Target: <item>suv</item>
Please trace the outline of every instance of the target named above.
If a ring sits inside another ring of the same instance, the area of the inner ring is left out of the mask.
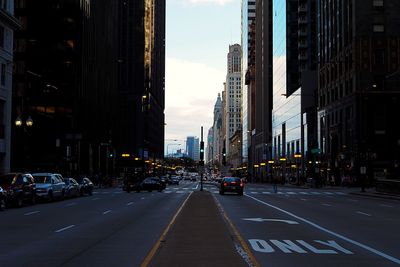
[[[36,187],[34,179],[31,174],[27,173],[9,173],[0,176],[0,185],[5,192],[5,202],[8,204],[12,204],[18,207],[21,207],[25,200],[29,202],[34,205],[36,201]]]
[[[54,201],[55,198],[59,198],[63,200],[65,196],[65,190],[66,186],[61,175],[60,174],[48,173],[33,173],[32,176],[34,177],[36,184],[37,188],[36,193],[38,197],[45,198],[51,202]]]

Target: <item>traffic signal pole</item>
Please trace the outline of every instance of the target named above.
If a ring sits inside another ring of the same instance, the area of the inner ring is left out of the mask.
[[[200,171],[201,171],[200,191],[203,191],[203,181],[204,163],[204,149],[203,132],[203,126],[201,126],[201,134],[200,151],[200,169],[201,167]]]

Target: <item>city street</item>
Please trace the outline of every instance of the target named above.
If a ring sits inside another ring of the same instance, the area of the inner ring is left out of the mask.
[[[398,243],[400,235],[397,229],[400,218],[400,209],[398,200],[362,197],[350,193],[358,189],[337,188],[331,189],[315,189],[280,187],[277,194],[273,193],[271,185],[262,184],[247,184],[244,196],[232,194],[219,195],[218,188],[214,185],[204,184],[204,190],[211,192],[225,219],[227,228],[233,227],[244,242],[239,244],[262,266],[395,266],[400,264],[400,253]],[[170,185],[162,192],[127,193],[118,188],[96,189],[93,196],[28,206],[18,209],[8,209],[0,214],[0,261],[2,266],[140,266],[191,192],[200,190],[200,185],[195,182],[183,181],[178,185]]]
[[[271,186],[263,185],[248,185],[245,196],[240,197],[233,195],[216,196],[218,200],[229,217],[247,243],[259,263],[263,266],[392,266],[400,264],[400,252],[398,244],[400,233],[397,229],[400,218],[400,209],[398,200],[393,200],[363,197],[348,194],[357,190],[344,188],[326,189],[279,188],[278,194],[273,194]]]

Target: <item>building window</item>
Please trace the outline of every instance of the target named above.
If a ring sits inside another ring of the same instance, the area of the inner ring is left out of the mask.
[[[373,25],[373,32],[384,32],[384,25],[380,24],[377,24]]]
[[[3,48],[4,48],[5,34],[5,29],[4,27],[0,25],[0,47]]]
[[[1,69],[0,84],[3,86],[5,86],[6,82],[6,66],[5,64],[1,64]]]
[[[376,7],[383,7],[384,3],[384,1],[382,0],[373,0],[373,6]]]

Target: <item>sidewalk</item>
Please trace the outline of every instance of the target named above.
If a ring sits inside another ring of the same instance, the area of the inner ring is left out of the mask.
[[[219,211],[215,202],[210,192],[206,191],[195,191],[191,195],[167,234],[165,240],[161,240],[161,244],[150,263],[149,266],[186,266],[205,266],[209,267],[226,266],[238,267],[247,266],[243,259],[239,255],[236,251],[233,240],[228,227]]]

